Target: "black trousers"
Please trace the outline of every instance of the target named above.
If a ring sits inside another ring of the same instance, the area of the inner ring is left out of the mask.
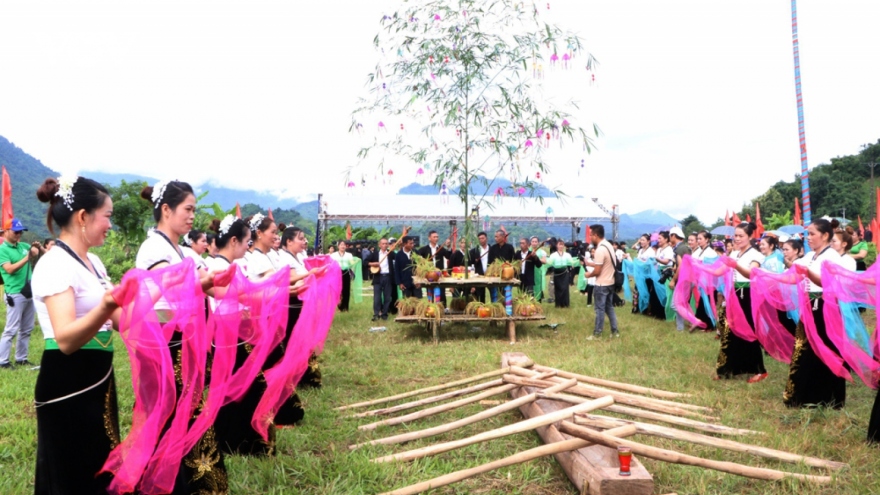
[[[342,270],[342,290],[340,303],[338,307],[339,311],[348,311],[349,307],[351,288],[351,270]]]
[[[413,297],[418,298],[422,298],[422,288],[417,288],[413,287],[405,288],[402,292],[403,298]]]
[[[387,317],[391,301],[392,293],[391,279],[390,274],[375,274],[373,285],[373,312],[374,316],[380,316]]]

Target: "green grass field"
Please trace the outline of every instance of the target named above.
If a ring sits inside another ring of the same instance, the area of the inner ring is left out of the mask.
[[[850,468],[836,474],[833,483],[821,486],[792,481],[777,482],[757,481],[697,468],[642,460],[655,479],[655,493],[704,494],[880,494],[880,450],[866,446],[864,439],[875,392],[856,382],[849,386],[846,410],[787,410],[781,400],[788,366],[765,357],[770,378],[752,386],[741,380],[716,382],[711,380],[719,345],[711,334],[676,333],[674,325],[619,311],[622,339],[587,342],[595,314],[580,295],[573,291],[571,309],[558,310],[545,306],[548,322],[564,323],[555,331],[529,323],[518,328],[518,344],[509,345],[504,327],[464,325],[442,328],[442,342],[435,346],[425,328],[388,323],[386,332],[369,333],[371,309],[369,299],[336,318],[321,359],[324,389],[300,391],[307,412],[301,427],[279,431],[277,459],[234,458],[226,458],[232,494],[370,494],[390,490],[500,458],[542,444],[536,433],[516,435],[405,464],[370,464],[373,457],[463,437],[522,420],[517,411],[440,436],[394,447],[382,446],[349,451],[349,444],[446,423],[484,409],[478,404],[409,425],[381,428],[370,433],[358,431],[356,426],[370,421],[346,419],[332,408],[445,382],[498,369],[502,352],[522,351],[540,364],[609,379],[693,394],[689,402],[719,408],[723,424],[767,432],[765,438],[740,440],[782,450],[849,463]],[[32,494],[36,438],[33,392],[37,372],[20,368],[0,372],[0,495]],[[482,475],[431,493],[482,494],[575,494],[575,489],[552,457]],[[825,474],[821,470],[650,437],[636,436],[633,440],[701,456],[802,473]],[[117,338],[116,375],[120,388],[120,408],[123,430],[127,429],[131,407],[130,367],[123,347]],[[30,359],[38,364],[43,345],[38,328],[32,336]]]

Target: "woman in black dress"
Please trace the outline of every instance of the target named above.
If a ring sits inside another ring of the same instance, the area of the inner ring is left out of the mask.
[[[108,473],[98,475],[111,451],[120,442],[115,382],[113,368],[112,326],[118,322],[118,306],[110,294],[111,285],[103,265],[88,249],[102,245],[111,227],[112,200],[104,187],[92,180],[80,177],[46,180],[37,193],[39,200],[49,203],[47,226],[53,232],[53,222],[62,228],[56,247],[45,254],[34,271],[32,283],[36,311],[46,342],[35,390],[37,429],[37,449],[35,494],[104,494],[111,477]]]
[[[731,321],[725,313],[724,317],[719,316],[719,325],[721,345],[716,365],[716,380],[721,379],[732,378],[737,375],[747,374],[752,375],[748,380],[749,383],[756,383],[767,378],[768,374],[763,362],[763,351],[758,340],[748,341],[739,337],[730,327]],[[750,239],[756,227],[754,223],[743,223],[736,227],[734,235],[734,251],[730,253],[730,258],[736,262],[735,293],[750,328],[741,330],[753,333],[754,324],[752,316],[749,277],[753,268],[759,268],[765,257],[750,244]],[[726,310],[729,311],[730,301]]]
[[[827,364],[817,355],[805,333],[802,318],[796,329],[794,350],[791,361],[788,381],[783,394],[783,402],[788,407],[809,407],[820,405],[838,409],[845,405],[846,389],[845,379],[834,374]],[[807,286],[812,304],[812,313],[817,333],[826,346],[833,352],[837,353],[837,349],[829,339],[825,327],[821,280],[821,264],[826,261],[843,265],[843,260],[839,253],[833,249],[831,245],[838,222],[815,218],[807,230],[807,240],[812,252],[794,262],[799,272],[807,276]]]

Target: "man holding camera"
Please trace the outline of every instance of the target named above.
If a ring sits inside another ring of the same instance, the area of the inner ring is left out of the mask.
[[[11,368],[10,357],[13,338],[17,337],[15,359],[16,365],[29,365],[28,356],[30,334],[33,329],[35,320],[35,312],[30,283],[32,272],[30,261],[39,257],[44,250],[37,241],[31,246],[20,243],[22,232],[27,230],[18,219],[13,218],[10,223],[4,226],[4,242],[0,247],[0,271],[6,290],[6,326],[0,338],[0,368]]]

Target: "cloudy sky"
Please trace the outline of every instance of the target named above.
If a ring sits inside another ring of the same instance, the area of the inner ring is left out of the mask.
[[[347,133],[357,96],[366,95],[365,80],[378,58],[371,44],[381,17],[398,3],[390,0],[201,2],[182,1],[82,2],[5,2],[0,9],[0,134],[52,168],[64,172],[107,170],[273,191],[296,196],[345,192],[344,171],[356,162],[357,137]],[[655,208],[679,217],[693,212],[708,223],[758,194],[778,180],[791,180],[799,168],[789,0],[708,1],[704,0],[554,0],[537,3],[545,17],[581,35],[589,51],[600,61],[593,85],[585,69],[574,67],[568,76],[584,124],[597,123],[604,133],[589,156],[574,149],[556,154],[544,182],[572,194],[600,198],[605,205],[619,204],[625,214]],[[880,139],[880,67],[878,63],[880,4],[877,0],[801,0],[798,5],[801,57],[810,165],[816,166],[836,156],[856,153],[862,144]],[[410,171],[402,170],[397,186],[407,182]],[[387,190],[370,182],[371,193]],[[579,176],[581,157],[587,165]]]

